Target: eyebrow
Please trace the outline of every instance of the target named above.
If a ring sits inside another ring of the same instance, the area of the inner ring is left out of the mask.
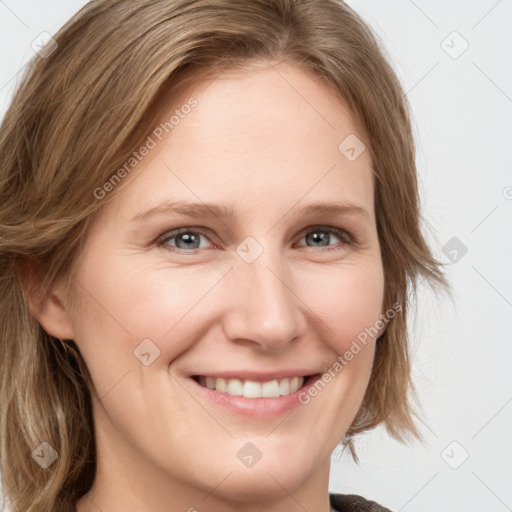
[[[212,216],[222,219],[233,218],[234,214],[233,208],[225,205],[204,202],[170,201],[166,201],[156,206],[141,211],[134,216],[130,221],[137,222],[141,222],[155,216],[178,214],[188,216],[194,218],[202,218]],[[370,216],[367,210],[360,206],[351,203],[335,202],[317,202],[306,205],[298,211],[301,215],[310,216],[326,214],[355,214],[363,216],[370,220]]]

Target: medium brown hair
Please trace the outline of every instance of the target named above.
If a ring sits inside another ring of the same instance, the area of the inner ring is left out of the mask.
[[[304,67],[319,76],[346,102],[365,131],[375,183],[375,211],[385,279],[385,309],[398,302],[403,310],[390,322],[377,344],[373,369],[363,403],[343,441],[357,461],[351,437],[383,423],[393,437],[404,441],[409,434],[420,437],[412,418],[410,364],[406,326],[409,301],[421,276],[433,285],[448,285],[422,234],[413,138],[408,104],[400,84],[376,36],[353,10],[338,0],[99,0],[88,3],[54,36],[58,45],[50,55],[33,57],[3,120],[0,133],[0,265],[3,271],[0,277],[1,469],[4,494],[15,512],[73,510],[74,502],[91,488],[95,472],[95,443],[87,368],[74,341],[61,341],[47,334],[31,313],[27,297],[26,269],[35,269],[42,280],[36,285],[43,296],[61,276],[67,279],[70,301],[78,284],[71,275],[94,212],[103,204],[92,192],[111,178],[150,132],[155,104],[187,77],[227,69],[244,69],[253,62],[267,59],[285,61]],[[59,455],[49,470],[42,470],[30,453],[45,440]],[[122,189],[123,182],[108,197],[112,197]]]

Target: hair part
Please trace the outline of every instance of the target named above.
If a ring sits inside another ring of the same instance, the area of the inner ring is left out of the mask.
[[[419,438],[409,397],[413,389],[406,326],[407,308],[420,276],[436,288],[449,286],[421,233],[414,146],[408,105],[403,90],[374,33],[353,10],[340,0],[218,0],[213,4],[207,0],[98,0],[88,3],[54,37],[59,46],[45,59],[33,57],[6,113],[0,132],[0,195],[3,206],[0,213],[0,290],[1,410],[1,467],[3,490],[14,511],[73,510],[75,501],[90,489],[95,475],[95,444],[88,370],[73,340],[59,340],[47,334],[29,310],[28,291],[35,286],[42,297],[61,278],[66,284],[66,307],[78,312],[77,293],[79,284],[73,277],[93,214],[127,184],[125,179],[103,200],[98,200],[92,192],[103,185],[143,142],[153,126],[159,102],[187,82],[267,61],[284,61],[300,66],[322,78],[349,106],[362,130],[371,156],[375,187],[375,208],[385,281],[384,309],[400,302],[403,311],[390,322],[377,344],[373,369],[363,402],[343,441],[358,462],[352,437],[383,423],[394,438],[404,441],[408,435]],[[30,454],[44,440],[59,453],[51,471],[43,471]]]

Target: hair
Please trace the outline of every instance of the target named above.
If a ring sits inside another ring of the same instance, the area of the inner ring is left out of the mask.
[[[30,61],[3,120],[0,132],[0,265],[2,269],[0,284],[1,451],[0,464],[3,491],[14,511],[74,510],[74,502],[91,488],[96,470],[95,443],[88,370],[74,340],[60,340],[46,333],[31,311],[27,292],[35,286],[42,297],[58,279],[65,279],[69,308],[77,307],[73,299],[77,284],[72,275],[92,216],[105,203],[92,192],[105,184],[147,136],[154,121],[159,100],[189,79],[217,75],[225,69],[243,70],[263,60],[278,60],[300,66],[321,77],[348,105],[365,132],[374,178],[374,202],[384,275],[384,301],[386,309],[397,302],[403,307],[377,341],[371,377],[360,408],[342,442],[358,462],[352,438],[383,423],[391,436],[400,441],[421,436],[413,420],[411,366],[408,349],[407,306],[416,293],[420,276],[435,288],[449,288],[439,262],[433,256],[421,232],[415,150],[407,99],[377,37],[353,10],[340,0],[147,0],[95,0],[83,7],[54,37],[57,44],[43,56],[35,55]],[[59,453],[50,470],[43,470],[30,455],[44,440]],[[109,194],[109,200],[123,188],[123,182]]]

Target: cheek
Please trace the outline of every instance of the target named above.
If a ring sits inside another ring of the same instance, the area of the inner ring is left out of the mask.
[[[324,268],[317,271],[314,276],[304,276],[302,288],[303,297],[307,297],[306,303],[316,315],[321,318],[325,326],[325,339],[339,355],[349,349],[353,340],[366,339],[368,344],[378,336],[373,332],[381,312],[384,290],[384,279],[382,267],[378,258],[372,259],[365,265],[352,266],[348,264],[338,268]]]
[[[78,317],[75,321],[78,343],[86,361],[91,361],[92,370],[96,369],[98,377],[108,371],[108,360],[120,369],[140,365],[133,352],[145,339],[151,339],[168,361],[172,360],[189,347],[197,333],[198,318],[212,313],[212,305],[208,295],[225,271],[218,268],[214,271],[191,266],[173,269],[147,258],[132,255],[125,257],[118,254],[106,255],[95,254],[91,251],[84,259],[77,275],[81,300]],[[162,364],[162,357],[155,366]]]

